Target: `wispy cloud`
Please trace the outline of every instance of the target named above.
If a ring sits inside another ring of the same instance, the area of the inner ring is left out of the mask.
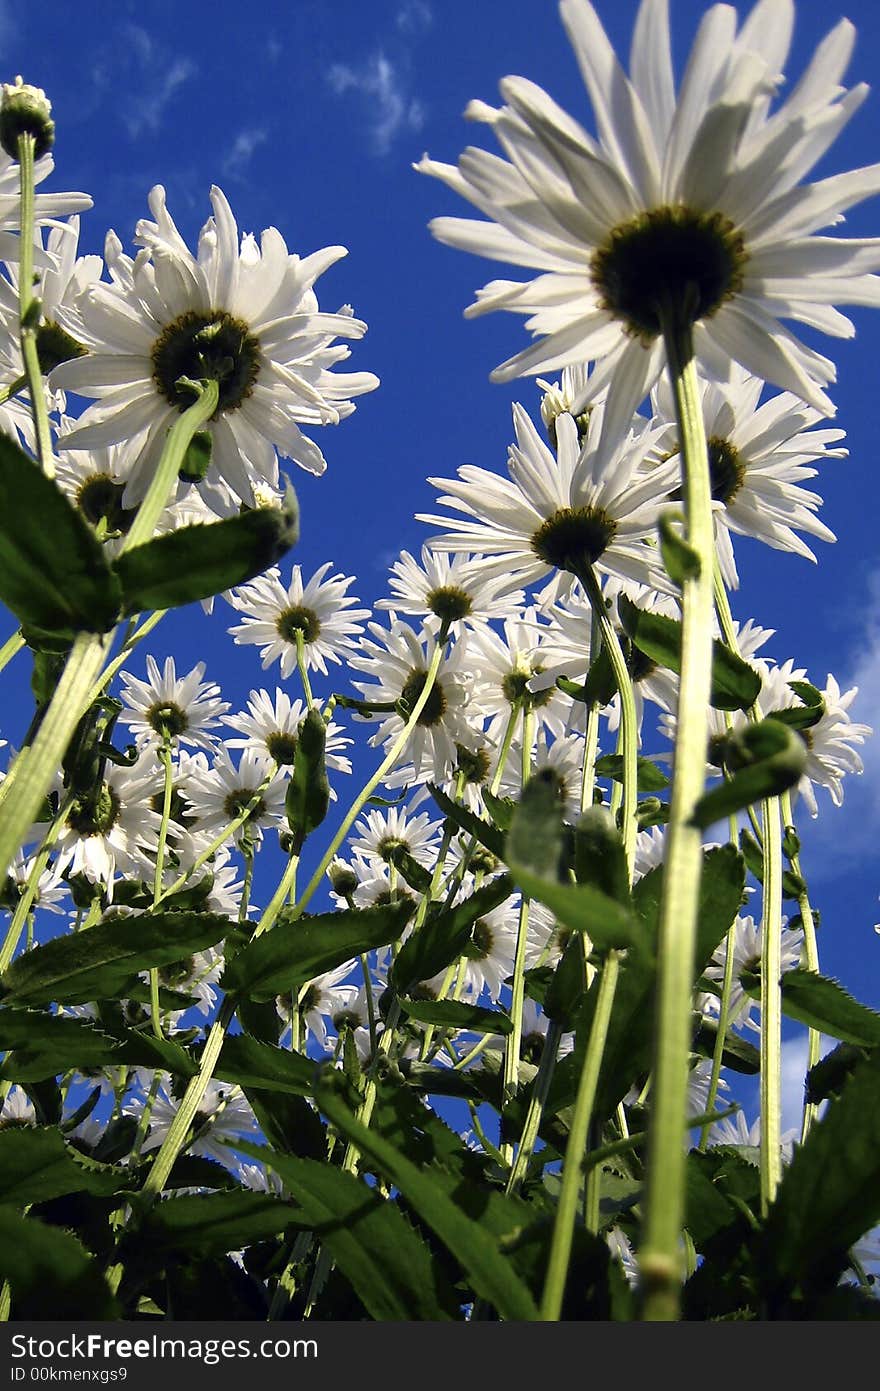
[[[223,170],[229,177],[236,178],[243,177],[254,153],[259,146],[266,142],[268,135],[266,128],[253,128],[241,131],[237,136],[229,152],[223,162]]]
[[[404,0],[396,15],[396,26],[403,34],[419,34],[430,28],[433,22],[433,12],[426,0]]]
[[[408,90],[408,83],[400,65],[392,62],[381,49],[358,65],[338,63],[332,65],[328,73],[329,86],[338,95],[354,94],[360,97],[367,117],[367,127],[371,148],[376,155],[385,156],[398,136],[407,131],[418,131],[424,122],[424,112],[421,104]]]
[[[158,130],[176,93],[197,71],[196,63],[186,56],[175,55],[140,25],[128,23],[115,33],[112,41],[99,50],[92,65],[91,76],[93,88],[99,93],[115,92],[123,94],[119,104],[123,124],[132,139]]]

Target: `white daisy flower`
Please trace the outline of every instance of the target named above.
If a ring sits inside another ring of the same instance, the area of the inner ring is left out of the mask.
[[[8,263],[19,261],[20,242],[19,237],[21,207],[19,163],[0,149],[0,258]],[[84,211],[94,206],[91,197],[82,193],[37,193],[34,197],[35,225],[41,226],[68,215]],[[54,160],[50,154],[44,154],[34,162],[34,184],[39,185],[53,172]],[[43,255],[34,258],[38,269],[42,266],[51,267],[50,259]]]
[[[860,774],[863,770],[863,763],[854,746],[863,744],[873,732],[872,727],[852,720],[848,710],[859,691],[857,686],[842,694],[837,679],[829,673],[825,688],[821,692],[826,708],[816,724],[798,731],[806,746],[807,756],[805,769],[792,796],[802,795],[813,818],[819,814],[815,788],[821,786],[827,789],[835,806],[843,805],[843,779],[848,774]],[[806,680],[806,673],[799,669],[793,671],[789,662],[782,667],[768,669],[764,676],[764,684],[758,701],[764,714],[801,704],[800,699],[789,684],[792,680]]]
[[[55,914],[63,914],[65,909],[62,905],[67,898],[69,890],[65,881],[61,878],[58,866],[53,864],[51,868],[44,869],[39,878],[36,890],[33,897],[33,909],[44,909]],[[27,857],[20,848],[16,853],[7,872],[7,890],[4,896],[4,905],[12,911],[20,896],[24,891],[36,864],[37,856]]]
[[[738,1110],[735,1114],[713,1124],[709,1132],[709,1146],[733,1146],[743,1151],[743,1157],[756,1165],[759,1163],[761,1143],[761,1122],[758,1116],[750,1127],[743,1110]],[[792,1128],[780,1136],[780,1153],[783,1164],[790,1162],[799,1137],[799,1132]]]
[[[229,823],[240,815],[256,796],[257,801],[248,818],[234,833],[238,845],[246,835],[257,844],[261,843],[264,828],[283,824],[285,810],[286,781],[274,771],[274,764],[251,748],[243,751],[238,767],[233,766],[228,749],[224,746],[218,750],[210,767],[196,757],[181,764],[180,783],[190,814],[196,818],[198,832],[208,841],[214,839]]]
[[[492,1003],[499,1002],[505,982],[512,975],[517,938],[519,905],[512,899],[486,913],[474,924],[471,940],[465,951],[466,963],[463,979],[463,992],[466,997],[476,1000],[485,988]]]
[[[208,750],[215,746],[218,735],[207,732],[220,723],[221,718],[230,707],[228,703],[220,700],[220,686],[203,680],[206,663],[200,662],[185,676],[177,677],[174,657],[167,657],[161,672],[154,657],[147,655],[147,680],[143,681],[124,670],[119,674],[124,684],[120,697],[125,707],[120,715],[120,721],[129,726],[139,749],[160,748],[167,737],[173,743],[185,743]]]
[[[84,354],[85,349],[65,327],[69,317],[76,322],[76,304],[88,286],[99,281],[103,267],[102,258],[96,255],[77,257],[80,221],[77,216],[51,226],[48,232],[44,256],[41,230],[36,231],[35,259],[42,264],[34,291],[40,302],[40,319],[36,332],[37,350],[41,371],[46,375],[62,362]],[[0,279],[0,319],[7,331],[4,346],[8,341],[11,357],[18,363],[16,377],[23,371],[18,331],[19,305],[18,266],[11,263],[7,265],[9,280]]]
[[[551,578],[538,598],[545,603],[570,591],[573,573],[593,564],[601,575],[614,575],[662,589],[670,587],[654,550],[643,543],[656,534],[659,515],[678,479],[674,463],[646,465],[657,443],[668,435],[668,425],[627,427],[609,448],[599,446],[605,407],[600,402],[591,413],[583,438],[570,414],[556,419],[557,453],[550,451],[521,405],[512,407],[517,443],[509,448],[508,480],[471,464],[460,467],[458,480],[431,478],[429,482],[449,490],[438,502],[465,514],[464,519],[420,513],[419,520],[451,528],[430,538],[433,549],[479,552],[481,572],[491,576],[507,576],[510,588]]]
[[[713,501],[716,548],[723,578],[728,588],[737,588],[739,583],[730,533],[753,537],[775,548],[792,552],[815,562],[815,554],[797,532],[801,531],[831,543],[836,537],[815,515],[823,499],[801,485],[818,473],[813,463],[847,456],[847,449],[828,447],[845,437],[843,429],[813,429],[821,417],[819,412],[788,391],[757,405],[765,383],[732,363],[729,382],[700,382]],[[674,421],[675,407],[670,385],[662,379],[652,394],[655,410]]]
[[[81,874],[94,883],[104,885],[111,900],[113,880],[117,870],[144,879],[152,875],[151,858],[157,850],[161,817],[154,808],[154,798],[161,788],[162,773],[152,753],[146,753],[131,767],[106,763],[101,786],[87,796],[76,799],[68,812],[56,844],[57,852],[56,868],[72,876]]]
[[[13,1084],[0,1106],[0,1131],[9,1129],[36,1126],[37,1122],[36,1112],[33,1104],[19,1085]]]
[[[187,1148],[190,1154],[210,1158],[228,1166],[234,1162],[227,1141],[234,1145],[235,1141],[242,1138],[253,1140],[258,1134],[258,1126],[251,1107],[239,1087],[211,1079],[193,1121],[194,1142]],[[160,1088],[151,1111],[148,1135],[142,1146],[143,1154],[155,1149],[162,1144],[179,1109],[179,1101],[171,1097],[167,1090]],[[130,1102],[123,1107],[123,1114],[138,1114],[141,1103]]]
[[[407,808],[390,807],[382,810],[369,810],[356,822],[349,840],[350,849],[369,863],[376,861],[391,863],[394,850],[404,849],[422,865],[431,866],[436,858],[439,842],[440,822],[431,820],[427,811],[414,816]]]
[[[298,1008],[306,1026],[307,1036],[311,1035],[323,1050],[327,1048],[328,1040],[327,1022],[350,1009],[358,994],[358,988],[349,979],[357,968],[357,961],[352,959],[308,982],[299,993]],[[284,1019],[290,1019],[291,1001],[288,995],[279,1000],[279,1011]]]
[[[571,701],[559,691],[552,680],[546,682],[540,679],[552,664],[552,634],[549,624],[540,621],[536,607],[528,607],[506,619],[501,633],[487,626],[475,631],[469,642],[469,652],[475,676],[473,693],[474,699],[482,714],[490,719],[489,737],[497,740],[501,737],[513,707],[522,704],[526,697],[534,714],[537,728],[559,733],[563,730]]]
[[[479,563],[466,554],[436,554],[424,545],[421,551],[421,564],[406,550],[391,567],[390,586],[393,598],[378,601],[376,607],[423,618],[426,627],[438,628],[441,622],[451,625],[461,621],[474,628],[495,619],[504,619],[522,600],[522,594],[510,594],[504,577],[488,577],[481,573]]]
[[[401,761],[411,759],[416,780],[444,780],[455,765],[457,742],[467,742],[469,730],[467,718],[470,678],[468,657],[463,640],[459,638],[450,645],[424,707],[401,753]],[[373,638],[362,638],[359,650],[350,657],[350,665],[370,675],[370,682],[352,681],[364,701],[390,706],[399,702],[407,709],[412,709],[424,688],[437,640],[428,629],[419,634],[391,613],[391,628],[386,630],[374,623],[368,625]],[[380,716],[379,727],[368,741],[372,746],[393,744],[406,723],[398,712]]]
[[[343,247],[329,247],[303,259],[289,253],[277,229],[264,230],[259,245],[251,234],[241,238],[227,200],[216,186],[210,191],[214,214],[202,229],[196,255],[191,253],[166,209],[164,188],[155,186],[148,197],[154,221],[142,220],[136,227],[136,240],[143,249],[134,260],[124,255],[115,234],[109,235],[104,257],[112,280],[90,285],[79,299],[75,335],[90,350],[87,357],[61,364],[53,375],[53,384],[96,399],[68,437],[82,448],[105,445],[148,431],[141,464],[129,483],[129,498],[141,498],[168,428],[193,399],[182,380],[217,379],[220,395],[217,411],[207,426],[213,447],[208,479],[221,477],[240,501],[253,506],[255,481],[277,481],[275,449],[312,473],[322,473],[327,465],[319,448],[301,432],[300,425],[334,424],[355,409],[351,398],[376,388],[378,381],[371,373],[337,374],[329,369],[349,352],[333,343],[337,337],[359,339],[367,328],[346,306],[337,313],[320,312],[312,286],[320,274],[347,253]]]
[[[136,457],[139,440],[121,442],[88,451],[68,448],[61,442],[56,451],[56,483],[90,525],[96,529],[112,555],[117,550],[135,517],[135,510],[125,506],[123,499],[127,480]],[[62,425],[73,422],[62,416]]]
[[[523,78],[507,77],[501,82],[502,109],[473,101],[465,114],[492,128],[510,162],[470,147],[455,167],[424,158],[416,168],[441,179],[491,220],[482,222],[442,217],[430,224],[435,237],[447,244],[540,272],[527,282],[494,281],[479,292],[470,315],[500,308],[527,315],[526,327],[538,341],[495,370],[499,381],[593,359],[601,364],[572,408],[579,411],[609,385],[605,429],[615,439],[662,370],[661,303],[685,307],[692,318],[697,361],[721,377],[731,357],[755,375],[797,394],[825,415],[835,410],[822,388],[835,379],[835,365],[805,345],[780,320],[794,320],[837,336],[852,336],[853,326],[832,304],[877,304],[880,242],[814,236],[818,230],[838,222],[849,207],[880,189],[880,164],[799,187],[799,180],[819,161],[868,93],[864,83],[847,92],[840,84],[853,46],[854,28],[844,20],[830,33],[785,101],[770,110],[790,44],[793,10],[789,0],[760,0],[738,31],[736,9],[716,3],[704,14],[677,96],[672,63],[667,0],[643,0],[637,17],[628,79],[589,0],[562,0],[560,12],[593,106],[598,138],[593,138],[540,88]]]
[[[233,607],[246,616],[244,622],[229,629],[237,643],[259,645],[264,670],[280,657],[281,676],[286,679],[297,668],[297,633],[302,635],[306,668],[327,675],[327,660],[340,664],[341,655],[354,647],[353,637],[363,632],[362,620],[369,618],[369,610],[353,608],[359,601],[345,592],[354,580],[341,574],[326,578],[333,562],[326,562],[304,585],[300,565],[293,565],[289,587],[284,588],[278,567],[274,567],[246,584],[231,591],[228,597]]]
[[[550,743],[542,733],[536,741],[531,760],[532,776],[547,770],[553,771],[560,812],[567,823],[573,824],[578,820],[581,810],[581,789],[583,774],[584,746],[583,736],[575,730],[557,736]],[[501,795],[518,798],[522,789],[522,739],[513,739],[504,767],[499,788]]]
[[[290,773],[295,758],[300,726],[307,712],[305,704],[299,700],[291,701],[287,693],[276,687],[274,701],[267,690],[251,690],[247,710],[226,717],[225,723],[245,736],[226,739],[227,748],[250,749],[273,760],[281,771]],[[328,769],[349,774],[351,770],[351,760],[340,752],[354,741],[345,735],[341,726],[331,720],[326,729],[325,764]],[[334,801],[337,795],[331,787],[330,795]]]
[[[760,1013],[760,1004],[745,993],[740,979],[744,973],[759,974],[763,955],[763,928],[751,916],[737,916],[734,922],[733,961],[733,976],[727,1017],[735,1025],[756,1030],[760,1027],[751,1017],[753,1009]],[[803,932],[783,926],[780,931],[781,974],[798,966],[800,962],[803,944]],[[721,984],[724,974],[727,950],[727,937],[717,949],[705,973],[707,978]]]

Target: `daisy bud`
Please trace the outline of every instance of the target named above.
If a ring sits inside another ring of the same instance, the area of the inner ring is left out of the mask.
[[[334,892],[341,897],[346,897],[353,894],[358,885],[357,875],[346,865],[335,863],[329,867],[328,874]]]
[[[35,140],[34,157],[39,158],[50,150],[54,142],[54,122],[50,119],[51,104],[43,90],[24,83],[20,74],[12,84],[3,84],[0,106],[0,145],[13,160],[18,160],[18,140],[22,135],[31,134]]]

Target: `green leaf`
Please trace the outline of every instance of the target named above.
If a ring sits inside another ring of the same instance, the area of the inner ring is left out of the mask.
[[[326,1161],[328,1150],[326,1129],[315,1107],[304,1097],[284,1092],[246,1086],[244,1090],[262,1132],[269,1144],[281,1152],[299,1157]]]
[[[527,1288],[516,1274],[509,1258],[502,1254],[495,1239],[480,1223],[471,1219],[437,1184],[431,1172],[424,1172],[373,1130],[369,1130],[352,1115],[339,1092],[339,1081],[330,1070],[325,1070],[315,1099],[333,1124],[352,1140],[360,1152],[381,1169],[398,1189],[419,1216],[434,1232],[461,1265],[478,1295],[493,1304],[501,1317],[508,1320],[537,1320],[538,1310]]]
[[[131,1173],[112,1169],[85,1158],[65,1143],[59,1131],[53,1127],[28,1127],[0,1130],[0,1203],[18,1206],[44,1202],[67,1194],[83,1192],[98,1196],[107,1196],[131,1184]]]
[[[574,836],[574,869],[578,884],[589,884],[626,907],[630,906],[629,872],[623,842],[613,816],[606,807],[594,806],[589,808],[579,817]]]
[[[437,805],[451,821],[461,829],[470,834],[499,860],[504,860],[504,835],[495,826],[479,817],[468,808],[456,802],[432,783],[428,783],[427,787]]]
[[[677,620],[639,608],[621,595],[618,609],[624,628],[639,650],[659,664],[680,674],[681,658],[681,624]],[[713,648],[711,703],[716,708],[724,710],[747,710],[754,704],[761,690],[761,678],[754,668],[716,639]]]
[[[526,896],[536,899],[548,907],[561,924],[573,931],[587,934],[595,946],[603,950],[608,949],[632,948],[642,951],[646,950],[646,939],[635,914],[629,909],[589,884],[561,884],[531,873],[512,861],[510,867],[514,881]]]
[[[489,881],[473,894],[451,908],[427,918],[402,945],[392,965],[390,982],[399,991],[405,991],[424,980],[428,980],[460,957],[470,942],[474,924],[485,914],[499,906],[512,894],[513,886],[509,875],[503,874]]]
[[[809,682],[794,681],[787,684],[800,697],[802,704],[768,712],[769,715],[792,728],[800,730],[811,728],[819,722],[825,713],[826,709],[825,699],[821,691]]]
[[[512,1022],[509,1016],[501,1011],[476,1006],[453,1000],[417,1001],[401,998],[400,1005],[406,1015],[422,1023],[484,1034],[508,1035],[512,1030]]]
[[[880,1014],[854,999],[837,980],[800,968],[796,968],[785,973],[781,978],[782,1008],[788,1017],[849,1044],[873,1048],[880,1047]],[[747,988],[747,993],[754,998],[760,998],[760,982]]]
[[[868,1056],[868,1050],[862,1047],[845,1043],[840,1043],[808,1071],[805,1080],[805,1100],[809,1103],[816,1105],[834,1096],[838,1096],[858,1064]]]
[[[299,1212],[291,1201],[271,1194],[236,1188],[229,1191],[174,1197],[154,1205],[133,1232],[124,1239],[121,1255],[123,1262],[139,1269],[162,1266],[171,1257],[184,1252],[187,1258],[221,1255],[280,1235],[292,1225],[302,1226]]]
[[[880,1053],[874,1053],[857,1067],[838,1100],[831,1102],[823,1118],[814,1124],[804,1145],[796,1149],[791,1163],[786,1167],[766,1224],[765,1264],[768,1280],[788,1285],[824,1279],[833,1284],[848,1262],[846,1252],[880,1217]]]
[[[257,1000],[266,1000],[300,985],[356,956],[398,940],[413,910],[413,902],[403,899],[393,904],[383,904],[360,910],[347,910],[293,919],[282,913],[272,930],[250,942],[225,968],[221,985],[226,991],[239,994],[247,993]]]
[[[38,1005],[53,1001],[70,1004],[126,996],[126,988],[139,972],[173,963],[219,942],[229,930],[229,919],[216,914],[162,911],[107,921],[79,933],[56,938],[21,955],[9,968],[0,981],[3,994],[15,1005]]]
[[[545,879],[556,879],[559,873],[563,842],[562,802],[558,775],[550,768],[538,772],[531,777],[524,788],[507,837],[505,857],[510,865],[516,863],[528,872]]]
[[[700,798],[691,817],[691,823],[703,830],[721,819],[765,798],[777,796],[798,782],[806,764],[806,746],[798,734],[776,720],[769,718],[748,726],[728,739],[726,758],[730,767],[733,753],[738,766],[732,777]]]
[[[666,571],[672,581],[680,587],[688,578],[695,578],[700,574],[701,564],[698,552],[690,546],[673,523],[681,523],[682,519],[679,513],[673,517],[667,512],[661,514],[659,520],[660,551]]]
[[[659,792],[669,786],[669,779],[653,761],[640,756],[637,761],[637,790],[644,792]],[[595,771],[598,777],[608,777],[618,782],[623,782],[623,755],[613,754],[604,756],[597,760]]]
[[[756,1075],[760,1069],[760,1054],[758,1049],[746,1040],[740,1038],[731,1031],[727,1031],[724,1041],[722,1055],[722,1065],[731,1070],[744,1075]],[[705,1057],[713,1057],[717,1036],[717,1023],[704,1018],[693,1041],[693,1050]]]
[[[299,727],[292,773],[286,796],[285,808],[289,825],[300,842],[322,823],[329,807],[330,789],[325,766],[326,726],[319,710],[313,707],[308,710]]]
[[[9,1281],[12,1293],[12,1320],[109,1320],[119,1316],[119,1311],[97,1263],[78,1240],[69,1233],[41,1222],[31,1216],[23,1217],[8,1207],[0,1207],[0,1278]]]
[[[426,894],[430,892],[432,881],[432,876],[403,845],[392,847],[387,853],[389,862],[397,869],[408,886],[421,894]]]
[[[310,1096],[315,1077],[317,1063],[294,1050],[278,1048],[268,1043],[261,1042],[247,1034],[237,1034],[224,1040],[214,1075],[221,1080],[254,1089],[265,1089],[298,1096]]]
[[[318,1236],[375,1321],[424,1321],[447,1320],[457,1315],[459,1303],[437,1261],[397,1207],[352,1175],[322,1163],[300,1159],[244,1143],[241,1148],[276,1171],[294,1196],[305,1222]]]
[[[553,974],[543,1005],[543,1013],[564,1030],[570,1030],[574,1025],[576,1013],[586,993],[586,976],[583,938],[576,935],[570,938]]]
[[[517,803],[511,798],[497,796],[487,789],[481,789],[482,799],[492,818],[499,830],[505,833],[509,830],[516,809]]]
[[[39,1080],[61,1074],[75,1068],[80,1070],[125,1066],[159,1067],[183,1077],[194,1076],[197,1069],[191,1057],[178,1043],[133,1030],[125,1030],[118,1034],[105,1031],[84,1020],[21,1010],[7,1009],[0,1011],[0,1049],[12,1050],[0,1068],[0,1080]]]
[[[118,583],[108,567],[104,552],[91,529],[54,482],[5,435],[0,436],[0,598],[22,623],[58,637],[84,631],[103,633],[112,629],[118,619],[121,597]]]
[[[212,596],[242,583],[277,563],[299,538],[298,509],[294,492],[289,486],[282,507],[258,508],[219,522],[184,527],[124,552],[113,562],[122,590],[125,614],[172,608]]]

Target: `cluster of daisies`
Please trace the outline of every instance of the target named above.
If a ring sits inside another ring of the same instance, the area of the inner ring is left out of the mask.
[[[880,186],[880,167],[798,186],[865,95],[840,86],[852,43],[851,25],[838,25],[786,102],[772,103],[792,27],[786,0],[761,0],[739,30],[730,6],[709,9],[676,96],[665,0],[643,0],[627,77],[587,0],[562,0],[561,11],[596,112],[596,139],[526,79],[505,79],[500,109],[474,102],[468,115],[493,129],[505,158],[469,148],[455,167],[424,158],[419,167],[471,202],[487,221],[442,217],[432,227],[443,242],[536,271],[533,280],[492,282],[479,292],[472,313],[500,308],[524,315],[534,342],[496,372],[497,377],[549,373],[538,408],[516,404],[506,469],[464,466],[444,480],[420,556],[402,551],[374,615],[349,591],[356,581],[324,563],[311,577],[277,566],[226,594],[235,645],[255,647],[282,685],[252,691],[246,709],[233,713],[201,663],[179,676],[172,658],[121,671],[117,724],[129,731],[134,757],[102,760],[97,786],[68,797],[60,772],[51,796],[53,822],[35,825],[5,891],[13,913],[29,891],[27,929],[42,906],[82,927],[108,913],[142,912],[131,884],[156,897],[207,872],[206,905],[239,921],[253,912],[251,861],[271,836],[290,854],[284,806],[305,715],[317,707],[326,723],[326,765],[335,799],[358,726],[386,763],[381,803],[365,809],[329,869],[328,890],[337,906],[359,908],[424,895],[453,904],[491,881],[503,867],[432,810],[431,785],[487,819],[537,771],[550,770],[569,823],[600,798],[617,810],[618,697],[591,711],[581,686],[600,652],[594,594],[619,632],[634,687],[642,752],[663,763],[674,742],[678,679],[631,644],[620,617],[624,604],[679,619],[679,591],[664,569],[657,529],[681,513],[681,447],[671,391],[662,378],[664,321],[646,287],[649,267],[691,298],[721,584],[737,589],[737,536],[815,560],[811,542],[832,540],[811,482],[828,461],[844,456],[843,430],[826,426],[834,367],[780,322],[789,319],[841,336],[853,326],[831,303],[877,303],[880,245],[813,235]],[[155,187],[131,257],[111,232],[102,258],[77,256],[79,194],[37,199],[41,354],[59,484],[110,549],[121,544],[153,473],[169,426],[191,399],[187,382],[213,376],[220,395],[197,461],[183,471],[159,525],[167,530],[279,500],[279,455],[316,474],[326,462],[307,430],[339,422],[378,381],[368,372],[337,371],[366,327],[349,307],[320,311],[313,286],[345,248],[292,256],[277,230],[242,236],[219,188],[193,255]],[[316,1056],[338,1057],[348,1036],[367,1060],[385,1028],[389,950],[345,963],[276,1002],[284,1039]],[[419,988],[424,996],[487,1004],[506,1001],[519,940],[527,969],[556,962],[566,940],[549,911],[514,894],[480,918],[465,956]],[[869,728],[849,715],[854,695],[826,676],[820,716],[804,734],[807,766],[793,794],[816,816],[821,792],[839,805]],[[773,634],[752,620],[734,626],[739,651],[760,676],[759,712],[767,716],[797,704],[806,670],[764,654]],[[118,1107],[144,1120],[141,1148],[159,1145],[176,1107],[162,1077],[133,1069],[109,1081]],[[194,1000],[162,1020],[172,1036],[213,1011],[223,959],[215,949],[167,971],[162,983]],[[757,1006],[738,982],[761,963],[761,929],[743,915],[705,977],[719,983],[733,951],[732,1026],[753,1031]],[[195,1150],[228,1160],[222,1139],[253,1133],[257,1122],[237,1090],[213,1082],[203,1102]],[[402,1025],[401,1055],[458,1068],[499,1039]],[[10,383],[21,379],[15,239],[2,232],[7,274],[0,277],[0,371]],[[0,428],[34,447],[30,403],[19,390],[0,407]],[[663,861],[665,829],[645,815],[636,848],[636,877]],[[523,1062],[537,1064],[547,1037],[547,1019],[527,999],[521,1027]],[[703,1062],[692,1073],[691,1116],[704,1111],[710,1083]],[[9,166],[0,169],[0,221],[14,226]],[[707,735],[725,736],[747,717],[709,712]],[[800,961],[801,932],[783,926],[783,966]],[[12,1088],[0,1119],[27,1123],[27,1102]],[[67,415],[67,391],[91,400],[78,419]],[[696,1003],[717,1019],[718,996],[708,990]]]

